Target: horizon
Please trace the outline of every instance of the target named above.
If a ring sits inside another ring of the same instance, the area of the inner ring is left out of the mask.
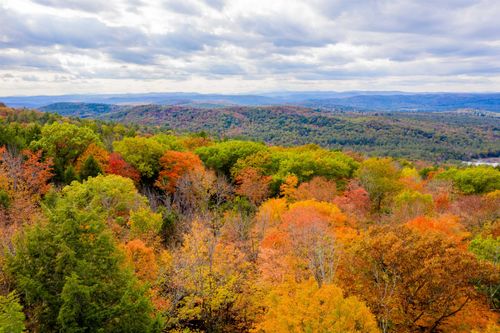
[[[278,90],[274,91],[264,91],[256,92],[250,91],[246,92],[226,93],[225,92],[215,93],[192,91],[171,91],[131,92],[118,92],[114,93],[102,92],[73,93],[61,94],[18,95],[10,95],[0,96],[0,103],[2,98],[25,98],[48,97],[87,96],[109,96],[132,95],[157,95],[166,94],[173,95],[178,94],[195,95],[208,96],[212,95],[229,96],[259,96],[266,97],[266,95],[279,94],[305,94],[309,93],[328,94],[352,94],[365,95],[363,94],[376,95],[380,94],[387,95],[448,95],[483,95],[500,94],[500,90],[496,91],[480,91],[476,92],[464,91],[407,91],[385,90],[341,90],[337,91],[329,90],[289,90]]]
[[[500,3],[494,0],[428,1],[381,1],[313,0],[276,1],[218,0],[161,1],[121,0],[103,1],[23,0],[4,0],[0,6],[0,20],[4,23],[0,35],[0,96],[55,96],[59,95],[145,93],[156,91],[175,92],[196,92],[206,94],[255,94],[278,91],[399,91],[411,93],[483,93],[500,91],[500,20]]]

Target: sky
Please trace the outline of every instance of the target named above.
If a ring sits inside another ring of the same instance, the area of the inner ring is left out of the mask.
[[[500,0],[303,0],[87,0],[0,0],[0,96],[19,95],[51,95],[77,93],[131,93],[154,92],[247,93],[278,91],[303,91],[396,90],[405,91],[500,92]]]

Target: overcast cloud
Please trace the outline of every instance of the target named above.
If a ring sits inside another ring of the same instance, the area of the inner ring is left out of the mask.
[[[500,0],[435,0],[431,1],[375,0],[263,0],[157,0],[0,0],[0,96],[19,95],[80,93],[189,91],[231,93],[288,90],[337,90],[470,91],[500,91]]]

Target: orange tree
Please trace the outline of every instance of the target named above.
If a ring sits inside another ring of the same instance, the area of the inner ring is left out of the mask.
[[[371,228],[362,239],[356,242],[348,252],[345,263],[340,271],[340,279],[347,290],[365,300],[378,319],[380,327],[386,332],[393,330],[399,332],[413,331],[436,332],[445,324],[447,320],[465,309],[470,301],[478,297],[473,281],[484,278],[486,274],[474,256],[457,247],[454,242],[448,241],[442,234],[435,232],[421,232],[403,225]]]
[[[187,173],[191,171],[197,170],[202,168],[202,163],[198,156],[190,152],[181,152],[169,150],[164,153],[160,160],[161,170],[155,184],[156,187],[171,193],[175,192],[178,180]]]

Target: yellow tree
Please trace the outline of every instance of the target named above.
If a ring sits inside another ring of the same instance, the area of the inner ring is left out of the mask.
[[[182,247],[172,253],[171,267],[165,273],[163,294],[168,298],[170,306],[167,315],[169,319],[168,325],[169,329],[182,329],[188,327],[211,332],[226,332],[237,331],[248,325],[249,317],[254,316],[257,311],[255,308],[247,309],[250,305],[248,301],[253,293],[252,272],[250,264],[245,260],[245,256],[232,244],[222,242],[211,229],[207,228],[202,222],[194,221],[190,232],[185,235]]]
[[[265,299],[264,304],[267,310],[251,332],[288,333],[304,333],[308,332],[323,333],[356,333],[372,333],[379,332],[375,318],[366,305],[355,297],[344,298],[341,289],[333,285],[325,285],[320,288],[314,280],[310,279],[300,283],[292,282],[285,282],[272,289]]]

